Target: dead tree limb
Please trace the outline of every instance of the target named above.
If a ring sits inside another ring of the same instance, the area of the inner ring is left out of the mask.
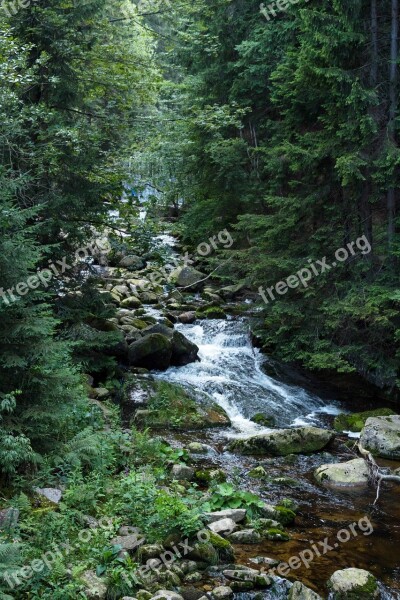
[[[374,504],[375,505],[379,499],[381,485],[383,481],[391,481],[395,482],[400,483],[400,476],[386,474],[382,473],[380,467],[376,462],[372,454],[358,443],[356,446],[360,454],[365,460],[367,464],[369,471],[369,477],[371,482],[375,485],[377,490],[375,499]]]

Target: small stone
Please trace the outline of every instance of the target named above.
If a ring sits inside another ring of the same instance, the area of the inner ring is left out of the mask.
[[[320,596],[300,582],[296,581],[290,590],[288,600],[323,600]]]
[[[203,578],[202,574],[199,572],[197,571],[186,575],[185,580],[185,582],[190,583],[196,583],[202,580]]]
[[[231,587],[225,586],[221,586],[214,588],[212,592],[212,595],[215,600],[224,600],[233,596],[233,591]]]

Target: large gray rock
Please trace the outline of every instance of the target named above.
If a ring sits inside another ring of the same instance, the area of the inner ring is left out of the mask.
[[[362,431],[360,440],[362,447],[370,451],[373,455],[394,460],[400,460],[400,416],[375,417],[367,419],[364,429]]]
[[[81,575],[81,579],[82,579],[85,585],[85,593],[88,600],[105,600],[107,593],[107,586],[105,580],[98,577],[94,571],[88,570]]]
[[[54,504],[58,504],[61,500],[62,496],[62,492],[60,489],[56,488],[33,488],[35,493],[42,497],[44,499],[45,499]]]
[[[207,522],[208,523],[212,523],[219,520],[227,518],[232,519],[236,524],[244,520],[246,516],[246,509],[227,509],[225,510],[217,511],[215,512],[205,513],[204,516]]]
[[[320,596],[300,582],[296,581],[290,590],[288,597],[288,600],[323,600]]]
[[[172,351],[171,364],[175,366],[183,366],[199,360],[198,355],[199,350],[198,346],[189,340],[181,333],[177,331],[174,331],[172,341]]]
[[[136,255],[128,255],[121,259],[120,263],[119,261],[119,266],[131,270],[139,270],[143,269],[146,265],[146,263],[143,258],[140,257]]]
[[[233,533],[228,536],[230,541],[234,543],[241,544],[254,544],[260,542],[261,538],[260,534],[254,529],[244,529]]]
[[[225,518],[209,524],[208,528],[215,533],[223,535],[224,534],[229,534],[233,532],[237,529],[237,525],[234,520],[229,518]]]
[[[327,583],[332,595],[332,600],[371,600],[379,598],[381,595],[376,578],[369,572],[363,569],[351,568],[336,571],[330,578]]]
[[[201,285],[201,281],[206,277],[205,275],[194,268],[189,266],[184,267],[180,267],[173,271],[170,276],[171,280],[175,282],[179,287],[192,287],[197,289]]]
[[[366,486],[368,483],[368,475],[369,473],[366,461],[362,459],[356,459],[341,463],[325,464],[317,468],[314,474],[317,481],[325,485],[336,487],[347,487]]]
[[[0,529],[8,530],[12,529],[16,527],[18,523],[20,513],[19,509],[13,508],[8,508],[0,510]]]
[[[118,536],[114,538],[110,542],[112,546],[120,546],[123,551],[131,552],[141,546],[145,542],[145,538],[139,533],[133,533],[133,534],[122,536]]]
[[[172,475],[173,479],[178,480],[186,480],[190,481],[194,476],[195,472],[193,468],[185,465],[179,464],[177,464],[172,466]]]
[[[245,439],[240,439],[232,441],[229,445],[229,449],[243,454],[258,455],[285,456],[291,454],[305,454],[315,452],[324,449],[334,437],[334,432],[319,428],[306,426],[290,429],[280,429],[264,434],[255,436]]]
[[[170,340],[166,337],[158,333],[154,333],[149,335],[134,342],[129,346],[128,355],[130,365],[132,365],[149,369],[165,370],[169,367],[172,355],[172,345]]]

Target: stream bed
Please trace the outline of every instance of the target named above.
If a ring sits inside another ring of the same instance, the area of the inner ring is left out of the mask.
[[[291,538],[288,542],[264,541],[260,544],[235,546],[236,562],[258,568],[251,560],[258,556],[266,556],[285,561],[327,538],[332,549],[320,556],[315,556],[307,567],[304,563],[287,575],[288,579],[301,581],[326,597],[326,580],[339,568],[355,567],[369,569],[385,586],[384,599],[400,599],[400,489],[394,485],[385,485],[378,503],[374,508],[375,490],[350,491],[333,491],[317,485],[313,477],[313,470],[322,464],[350,460],[356,454],[339,440],[335,444],[333,451],[304,456],[274,458],[243,456],[227,451],[226,446],[230,439],[251,436],[267,430],[249,419],[258,412],[274,417],[277,427],[308,425],[332,427],[334,415],[346,411],[346,404],[324,392],[319,396],[316,392],[279,376],[271,376],[275,366],[269,359],[252,346],[246,319],[196,321],[194,325],[177,325],[178,330],[200,347],[200,361],[183,367],[169,369],[155,376],[160,379],[179,384],[187,388],[201,400],[205,393],[223,407],[231,419],[232,426],[224,429],[179,433],[166,432],[165,435],[173,445],[183,446],[195,440],[208,444],[209,450],[206,456],[195,455],[196,467],[214,466],[223,468],[231,482],[238,487],[259,494],[266,502],[274,504],[283,498],[289,498],[298,503],[299,509],[295,525],[288,528]],[[349,540],[337,542],[337,532],[367,517],[374,528],[367,534],[354,526]],[[250,469],[263,465],[268,474],[268,481],[248,477]]]

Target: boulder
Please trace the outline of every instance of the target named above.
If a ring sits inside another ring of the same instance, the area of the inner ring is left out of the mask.
[[[233,520],[236,524],[244,520],[246,516],[246,509],[227,509],[223,510],[214,512],[205,513],[204,516],[207,522],[207,523],[211,523],[227,518]]]
[[[262,426],[269,427],[274,427],[275,425],[275,417],[267,415],[263,413],[258,413],[249,419],[253,422]]]
[[[215,588],[214,588],[211,594],[214,599],[215,600],[225,600],[232,597],[233,595],[233,589],[227,586],[220,586]]]
[[[141,546],[138,552],[138,557],[144,564],[147,560],[155,558],[159,558],[164,551],[163,545],[157,544],[146,544]]]
[[[368,418],[361,434],[360,442],[362,447],[370,451],[373,455],[394,460],[400,460],[400,416],[396,416],[376,417]]]
[[[379,598],[381,596],[376,578],[369,572],[363,569],[351,568],[336,571],[329,579],[327,585],[331,593],[332,600],[370,600]]]
[[[229,534],[235,531],[238,527],[236,523],[232,519],[228,518],[222,519],[209,524],[208,528],[215,533],[220,534]]]
[[[243,454],[258,455],[285,456],[291,454],[307,454],[321,450],[327,446],[334,436],[333,432],[320,428],[307,426],[290,429],[280,429],[264,434],[255,436],[245,439],[240,439],[232,441],[228,446],[229,449]]]
[[[175,366],[183,366],[196,361],[199,360],[198,355],[199,350],[198,346],[189,340],[181,333],[174,330],[172,340],[172,351],[171,364]]]
[[[170,277],[171,281],[175,282],[178,287],[190,287],[194,289],[199,289],[201,286],[201,280],[207,276],[194,268],[189,266],[184,267],[180,267],[176,269],[171,273]]]
[[[54,504],[59,504],[61,500],[62,496],[62,492],[60,489],[54,488],[33,488],[34,492],[43,498]]]
[[[158,323],[150,325],[141,331],[142,336],[146,336],[157,333],[162,335],[168,338],[168,339],[172,339],[174,331],[169,327],[165,325],[160,323]]]
[[[368,483],[368,469],[366,461],[360,458],[358,459],[354,459],[343,463],[325,464],[317,468],[314,475],[318,482],[328,486],[339,487],[345,487],[366,486]]]
[[[127,298],[123,299],[120,303],[121,308],[129,308],[136,309],[141,307],[142,305],[141,301],[135,296],[132,296],[132,295]]]
[[[121,546],[122,551],[131,552],[141,546],[145,541],[144,537],[139,533],[134,533],[129,535],[123,536],[118,536],[112,539],[110,543],[113,546]]]
[[[170,365],[172,354],[172,345],[170,340],[166,337],[158,333],[154,333],[149,335],[134,342],[129,346],[128,353],[129,364],[139,367],[160,370],[166,370]]]
[[[260,542],[261,538],[260,534],[256,530],[252,529],[243,529],[243,530],[235,532],[229,535],[229,539],[232,543],[241,544],[254,544]]]
[[[186,312],[179,315],[178,318],[179,322],[183,323],[184,324],[191,324],[195,322],[196,320],[196,314],[193,310],[192,312]]]
[[[320,596],[300,582],[296,581],[291,588],[288,596],[288,600],[323,600]]]
[[[133,271],[138,270],[145,268],[146,264],[143,258],[140,257],[136,255],[128,255],[121,259],[120,263],[119,261],[119,266]]]
[[[88,570],[81,575],[81,578],[85,585],[85,593],[88,600],[104,600],[107,595],[107,586],[105,580],[98,577],[94,571]]]
[[[197,454],[207,454],[208,452],[208,447],[205,445],[198,442],[190,442],[192,443],[188,444],[187,448],[190,453]]]
[[[177,464],[172,466],[172,475],[173,479],[178,480],[186,480],[190,481],[194,476],[195,472],[193,468],[185,465],[179,464]]]

